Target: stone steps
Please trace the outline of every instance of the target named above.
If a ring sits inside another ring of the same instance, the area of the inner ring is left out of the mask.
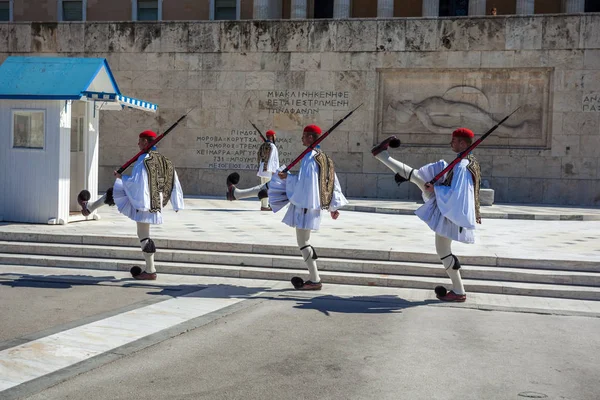
[[[480,292],[496,294],[505,294],[585,300],[600,300],[600,287],[515,282],[478,280],[465,278],[464,282],[466,290],[470,292]],[[158,262],[157,267],[162,273],[228,277],[236,278],[259,279],[288,280],[297,275],[306,276],[306,269],[241,266],[168,262]],[[437,285],[448,285],[448,279],[443,277],[432,277],[332,271],[323,270],[321,274],[322,280],[327,283],[426,289],[431,289]],[[12,254],[0,254],[0,263],[5,264],[84,269],[128,271],[132,265],[144,265],[127,259],[111,259],[76,257]]]
[[[469,265],[462,269],[465,286],[468,291],[478,292],[578,299],[585,300],[600,300],[600,274],[592,272],[566,271]],[[297,255],[293,256],[260,254],[243,254],[212,251],[168,250],[162,249],[157,255],[157,269],[163,273],[261,279],[288,280],[297,275],[306,276],[306,268]],[[143,266],[138,247],[122,247],[24,242],[0,242],[0,264],[88,269],[128,271],[133,265]],[[318,260],[324,282],[344,284],[430,289],[441,284],[448,285],[448,280],[439,263],[395,262],[372,260],[355,260],[323,257]]]
[[[461,256],[462,273],[467,291],[592,300],[600,300],[600,262],[569,260],[513,259],[491,256]],[[289,280],[293,275],[307,276],[307,271],[296,246],[289,246],[183,240],[159,238],[155,240],[158,250],[155,257],[158,270],[164,273],[262,279]],[[0,232],[0,264],[127,271],[134,265],[144,266],[137,238],[130,236],[109,236]],[[361,249],[317,248],[319,269],[325,282],[344,284],[430,289],[440,284],[448,285],[449,281],[436,254]]]
[[[139,248],[120,246],[77,245],[48,243],[0,241],[0,263],[5,264],[15,262],[14,257],[20,255],[58,257],[65,260],[71,259],[96,265],[103,260],[119,260],[124,263],[135,264],[140,262],[141,256]],[[166,262],[192,264],[219,265],[236,267],[250,267],[303,270],[306,266],[298,255],[290,256],[285,255],[240,253],[212,251],[200,251],[169,249],[161,249],[156,254],[155,259],[157,263]],[[592,286],[600,286],[600,273],[565,270],[554,270],[473,265],[466,265],[461,271],[464,279],[492,280],[549,284]],[[320,271],[359,273],[386,275],[401,275],[446,278],[445,272],[439,263],[344,259],[328,257],[320,257],[318,263]],[[55,265],[72,267],[77,264]],[[51,262],[49,257],[43,257],[41,259]],[[23,261],[22,257],[17,257],[18,261]]]
[[[77,255],[78,249],[81,245],[92,246],[102,246],[97,250],[108,254],[116,248],[129,247],[137,249],[139,244],[137,238],[129,236],[113,236],[75,235],[8,232],[0,232],[0,251],[9,252],[2,249],[11,244],[22,242],[47,244],[60,248],[57,254],[64,250],[60,245],[71,245],[68,254]],[[274,255],[298,257],[299,252],[296,246],[289,246],[201,241],[194,241],[174,239],[155,239],[160,254],[169,250],[217,252],[222,252],[230,254],[242,253],[243,257],[250,258],[249,255],[272,257]],[[573,260],[511,258],[491,256],[478,256],[459,255],[462,265],[473,265],[547,270],[591,272],[600,272],[600,262]],[[335,258],[353,260],[430,263],[439,265],[439,257],[433,253],[390,251],[359,249],[325,248],[317,247],[317,252],[321,258]]]

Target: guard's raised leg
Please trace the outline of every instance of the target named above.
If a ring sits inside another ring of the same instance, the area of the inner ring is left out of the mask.
[[[93,202],[90,202],[91,195],[89,191],[83,189],[79,194],[77,199],[78,203],[82,208],[82,215],[88,216],[101,206],[107,205],[111,206],[115,204],[112,193],[114,192],[112,187],[107,190],[107,192],[97,200]]]
[[[257,197],[262,200],[264,198],[268,198],[268,183],[263,184],[259,185],[246,189],[240,189],[235,186],[239,181],[239,174],[233,173],[228,176],[227,181],[228,190],[227,193],[227,198],[229,201],[238,200],[246,198]]]
[[[389,155],[388,148],[390,147],[394,148],[400,146],[400,141],[395,136],[391,136],[380,143],[371,150],[373,156],[385,165],[396,174],[395,179],[398,184],[407,181],[413,182],[415,184],[423,191],[425,190],[425,182],[419,175],[417,170],[393,158]]]

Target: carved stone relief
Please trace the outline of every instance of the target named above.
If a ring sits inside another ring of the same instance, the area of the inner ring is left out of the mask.
[[[520,106],[520,110],[492,134],[482,146],[535,147],[547,147],[547,126],[549,103],[550,69],[534,69],[529,69],[427,70],[398,70],[380,71],[378,100],[380,105],[377,123],[379,139],[396,134],[405,144],[418,145],[440,145],[448,143],[448,134],[458,127],[469,127],[479,136],[495,125],[504,117]]]

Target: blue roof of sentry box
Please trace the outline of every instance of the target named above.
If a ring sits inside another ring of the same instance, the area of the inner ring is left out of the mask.
[[[41,100],[74,100],[87,99],[102,102],[107,105],[122,106],[156,112],[158,107],[154,104],[139,100],[122,96],[106,59],[102,58],[36,57],[26,57],[10,56],[0,67],[0,99]]]
[[[101,58],[66,58],[44,57],[26,57],[10,56],[0,67],[0,98],[53,99],[79,99],[104,67],[107,73],[114,92],[120,93],[111,71],[105,59]]]

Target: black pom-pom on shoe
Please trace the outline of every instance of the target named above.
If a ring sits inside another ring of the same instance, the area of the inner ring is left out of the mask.
[[[78,195],[77,197],[77,201],[80,206],[82,209],[81,211],[82,215],[86,216],[86,217],[90,215],[92,213],[88,210],[87,205],[91,197],[91,196],[90,192],[86,190],[82,190]]]
[[[90,192],[87,190],[82,190],[79,194],[77,198],[78,203],[81,205],[82,202],[87,202],[90,200],[91,196]]]
[[[399,139],[395,137],[389,141],[389,147],[393,148],[397,148],[400,147],[401,143],[400,139]]]
[[[304,281],[302,278],[298,277],[293,277],[291,280],[291,282],[295,289],[299,289],[304,286]]]
[[[234,195],[235,187],[239,182],[240,178],[239,174],[234,172],[227,176],[227,191],[226,196],[227,200],[232,201],[236,200],[236,199]]]
[[[137,266],[133,266],[130,270],[132,277],[135,277],[141,274],[142,272],[142,271],[141,267]]]
[[[236,185],[238,184],[240,179],[240,175],[239,174],[234,172],[235,173],[231,173],[227,178],[227,184],[228,186],[232,185]]]
[[[389,147],[396,148],[400,146],[401,142],[398,138],[394,136],[391,136],[384,140],[376,146],[371,149],[372,155],[376,156],[383,151],[386,151]]]
[[[438,298],[440,297],[444,297],[448,293],[446,288],[443,286],[436,286],[434,290]]]

